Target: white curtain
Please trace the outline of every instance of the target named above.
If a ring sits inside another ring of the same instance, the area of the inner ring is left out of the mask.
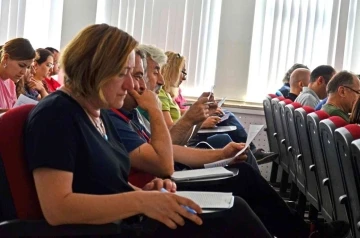
[[[215,79],[216,62],[221,8],[221,0],[117,0],[98,0],[96,20],[96,23],[107,23],[111,25],[116,26],[132,35],[141,43],[154,45],[165,50],[169,50],[177,52],[186,57],[188,75],[187,80],[182,87],[185,95],[194,96],[199,96],[202,91],[209,90]]]
[[[29,39],[35,49],[38,48],[50,47],[59,48],[60,46],[62,24],[63,6],[63,0],[0,0],[0,44],[3,44],[10,39],[17,37],[23,37]]]
[[[260,102],[265,94],[274,92],[283,85],[281,81],[286,71],[295,63],[302,63],[312,69],[322,64],[330,64],[338,70],[346,69],[360,72],[359,64],[360,56],[358,52],[360,47],[356,42],[360,40],[359,30],[360,24],[359,8],[358,0],[256,0],[249,73],[247,93],[246,100],[252,102]],[[358,49],[356,53],[354,49]]]

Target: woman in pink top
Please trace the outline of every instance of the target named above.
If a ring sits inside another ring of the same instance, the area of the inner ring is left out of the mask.
[[[29,40],[22,38],[15,38],[10,40],[4,44],[0,52],[0,109],[11,109],[17,100],[15,83],[23,77],[25,73],[30,67],[36,54]]]

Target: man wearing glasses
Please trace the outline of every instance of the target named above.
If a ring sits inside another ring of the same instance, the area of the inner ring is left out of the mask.
[[[339,116],[348,122],[349,122],[349,113],[351,113],[352,108],[354,104],[358,98],[360,93],[360,85],[358,77],[354,74],[347,71],[341,71],[334,76],[330,81],[327,86],[328,100],[326,104],[321,109],[325,111],[331,116]]]

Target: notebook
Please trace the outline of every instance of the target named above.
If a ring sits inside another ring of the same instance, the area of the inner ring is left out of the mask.
[[[226,169],[222,167],[213,167],[215,168],[199,169],[188,170],[182,171],[175,171],[171,177],[174,181],[180,182],[178,181],[185,181],[199,179],[209,178],[222,177],[226,177],[233,176],[233,172]]]
[[[190,199],[196,203],[203,209],[227,209],[232,207],[234,202],[234,198],[232,194],[233,193],[212,192],[206,192],[184,191],[179,191],[175,193],[180,196],[185,197]]]

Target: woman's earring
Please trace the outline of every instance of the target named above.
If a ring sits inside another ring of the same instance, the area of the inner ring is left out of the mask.
[[[7,66],[6,62],[3,66],[5,69]]]

